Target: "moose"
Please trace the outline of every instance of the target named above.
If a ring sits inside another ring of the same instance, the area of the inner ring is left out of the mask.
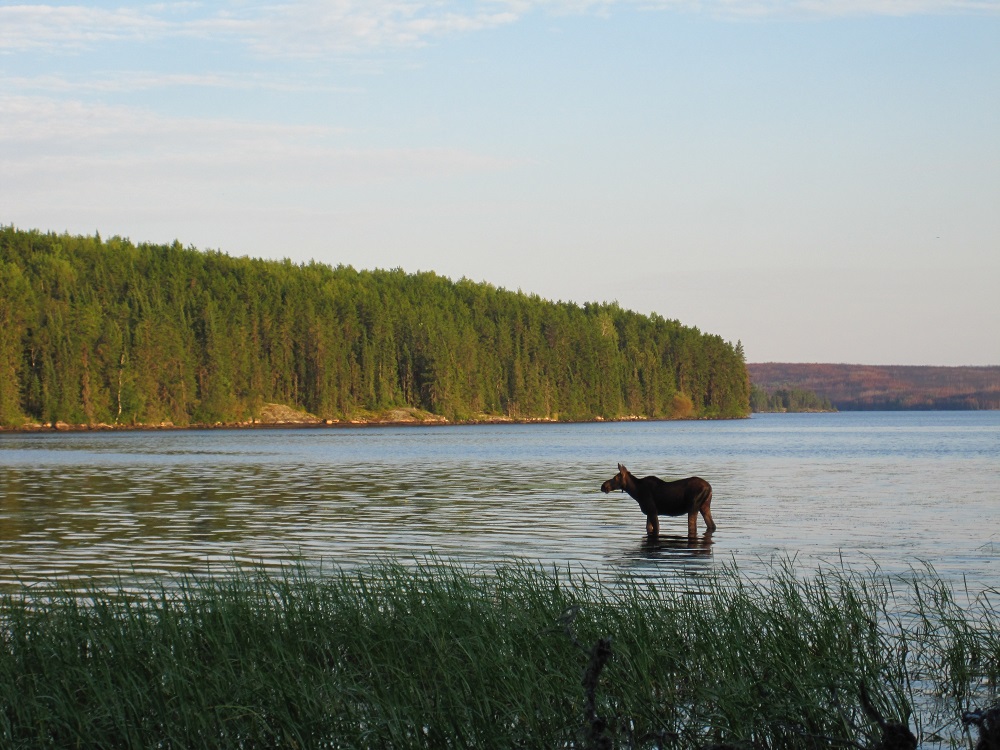
[[[625,466],[619,463],[617,474],[601,485],[602,492],[608,493],[614,490],[623,490],[636,500],[647,519],[646,529],[648,537],[656,538],[659,534],[659,515],[678,516],[688,514],[688,538],[697,537],[697,514],[702,513],[708,533],[717,529],[711,513],[712,488],[708,482],[698,477],[693,477],[672,481],[665,481],[655,476],[637,478],[630,473]]]

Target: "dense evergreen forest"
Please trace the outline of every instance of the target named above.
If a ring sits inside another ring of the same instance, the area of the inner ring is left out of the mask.
[[[403,407],[422,409],[456,421],[491,416],[577,420],[599,418],[743,417],[749,413],[749,384],[742,347],[658,316],[644,316],[611,304],[556,303],[466,280],[455,282],[431,273],[410,273],[240,258],[173,245],[134,244],[127,239],[61,235],[0,226],[0,425],[47,424],[191,424],[236,423],[252,419],[267,402],[289,405],[330,420]]]

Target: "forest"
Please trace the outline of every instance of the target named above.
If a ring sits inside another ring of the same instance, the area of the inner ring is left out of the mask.
[[[455,282],[431,272],[416,273],[254,259],[181,246],[134,243],[127,239],[47,233],[0,225],[0,425],[212,425],[251,422],[266,404],[281,403],[331,421],[408,406],[458,422],[488,418],[575,420],[634,418],[737,418],[749,415],[749,383],[742,346],[654,314],[642,315],[614,305],[557,302],[464,279]]]
[[[1000,410],[1000,366],[894,366],[886,365],[770,363],[751,363],[747,365],[753,385],[765,391],[791,390],[812,391],[820,398],[828,400],[836,410]]]
[[[810,390],[798,388],[780,388],[773,391],[769,391],[751,382],[750,401],[751,409],[753,413],[814,412],[831,412],[836,410],[827,397],[821,396]]]

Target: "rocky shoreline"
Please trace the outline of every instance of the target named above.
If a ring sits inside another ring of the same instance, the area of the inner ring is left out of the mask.
[[[366,413],[356,417],[341,419],[327,419],[281,404],[265,404],[257,417],[246,421],[228,422],[176,424],[172,422],[122,424],[96,423],[84,423],[78,424],[59,421],[48,423],[28,423],[15,427],[0,427],[0,432],[53,432],[148,431],[171,430],[301,428],[388,426],[415,426],[444,425],[557,423],[564,420],[548,417],[519,418],[502,415],[481,414],[469,419],[451,420],[441,415],[414,408],[399,408],[377,413]],[[592,420],[575,420],[596,422],[611,421],[649,421],[647,417],[635,415],[609,420],[599,417]]]

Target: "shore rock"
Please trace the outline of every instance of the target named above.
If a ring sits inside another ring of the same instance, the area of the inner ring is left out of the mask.
[[[258,423],[266,425],[299,424],[322,424],[323,420],[307,412],[296,410],[286,405],[274,403],[263,404],[260,413]]]

